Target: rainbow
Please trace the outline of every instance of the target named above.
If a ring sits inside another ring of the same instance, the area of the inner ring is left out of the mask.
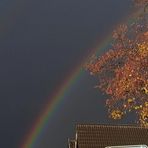
[[[86,54],[82,61],[74,70],[70,72],[64,81],[55,91],[52,95],[48,97],[48,101],[49,100],[46,104],[47,104],[43,111],[42,111],[33,125],[31,129],[27,135],[28,136],[24,138],[22,143],[20,147],[23,148],[34,148],[37,143],[41,138],[47,128],[48,125],[51,118],[57,110],[60,105],[60,103],[66,99],[66,96],[67,94],[75,83],[82,77],[84,72],[82,69],[82,68],[89,56],[97,53],[101,51],[100,50],[106,49],[111,41],[112,32],[110,32],[106,38],[100,41],[96,47],[97,48],[92,49],[90,53],[86,56]],[[125,18],[124,18],[122,22],[131,22],[131,15]],[[136,14],[140,14],[138,13],[140,12],[136,13]],[[120,22],[119,26],[121,24]],[[118,26],[117,24],[116,28]],[[135,12],[133,13],[135,14]]]
[[[24,144],[22,144],[21,148],[34,148],[37,142],[40,138],[46,129],[49,122],[49,121],[56,111],[57,111],[58,107],[61,103],[61,102],[65,100],[66,98],[67,93],[71,90],[73,85],[83,76],[84,71],[82,67],[83,67],[86,61],[87,60],[82,60],[82,61],[74,70],[70,72],[66,78],[50,97],[47,97],[50,99],[48,99],[49,101],[45,104],[47,104],[45,108],[39,116],[35,122],[35,123],[29,132],[28,137],[24,140]],[[99,47],[99,49],[105,49],[108,45],[108,44],[111,40],[111,33],[106,40],[101,44],[103,45]],[[93,55],[97,50],[98,52],[98,48],[92,50],[90,54],[90,56],[92,52]],[[88,57],[87,55],[86,57]]]

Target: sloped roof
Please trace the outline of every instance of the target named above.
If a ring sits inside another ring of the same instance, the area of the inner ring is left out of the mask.
[[[75,140],[69,140],[68,142],[69,148],[75,148],[76,142]]]
[[[137,145],[144,144],[148,145],[148,128],[139,127],[133,126],[129,126],[123,125],[119,126],[105,125],[77,125],[76,128],[76,136],[77,148],[104,148],[107,146],[127,145]]]

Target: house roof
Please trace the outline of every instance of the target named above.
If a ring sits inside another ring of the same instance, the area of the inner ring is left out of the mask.
[[[69,148],[75,148],[76,142],[75,140],[69,140],[68,142]]]
[[[128,145],[137,145],[144,144],[148,145],[148,128],[139,127],[135,126],[121,125],[116,126],[110,125],[88,125],[82,124],[76,126],[76,138],[77,148],[106,148],[104,147],[109,146]]]

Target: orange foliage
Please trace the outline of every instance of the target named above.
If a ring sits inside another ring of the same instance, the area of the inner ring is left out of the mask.
[[[97,76],[98,80],[98,87],[110,97],[106,101],[106,105],[108,108],[109,116],[114,119],[120,119],[129,112],[134,111],[137,113],[138,119],[137,123],[138,123],[142,126],[148,126],[148,34],[147,13],[145,12],[145,8],[148,4],[148,0],[135,0],[135,4],[142,6],[144,10],[143,13],[142,18],[137,18],[133,23],[126,25],[120,25],[113,33],[113,39],[114,39],[112,48],[107,52],[103,55],[101,57],[95,58],[86,64],[85,68],[89,71],[91,75]]]

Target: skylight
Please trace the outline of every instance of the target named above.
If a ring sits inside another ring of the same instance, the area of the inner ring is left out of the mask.
[[[124,145],[122,146],[108,146],[104,148],[148,148],[148,146],[146,145]]]

